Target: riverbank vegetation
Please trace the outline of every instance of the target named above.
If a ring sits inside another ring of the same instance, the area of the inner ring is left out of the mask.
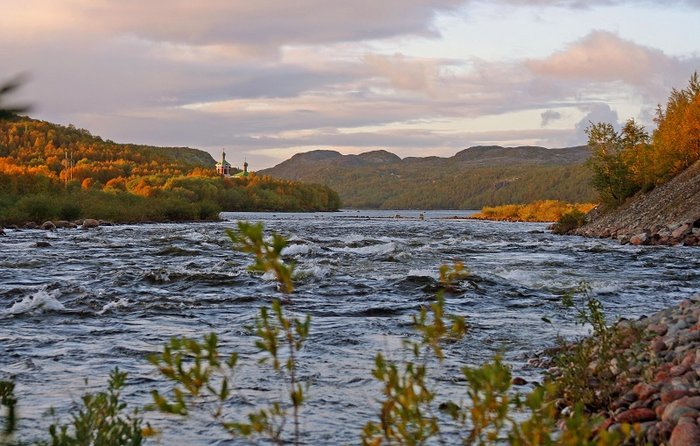
[[[667,182],[700,159],[700,78],[696,72],[691,77],[687,87],[680,90],[673,89],[665,107],[658,107],[655,119],[657,127],[651,135],[632,119],[628,120],[619,132],[609,123],[595,123],[587,128],[588,144],[593,153],[589,163],[593,176],[593,185],[599,194],[601,202],[611,208],[621,205],[628,198],[640,191],[648,191]]]
[[[592,203],[583,203],[573,204],[555,200],[540,200],[527,204],[514,204],[498,206],[489,206],[485,207],[478,213],[470,217],[476,219],[501,221],[522,222],[555,222],[560,220],[563,215],[574,211],[585,214],[595,207],[596,205]]]
[[[166,148],[114,143],[91,134],[87,131],[13,115],[0,121],[0,224],[21,224],[28,221],[43,221],[52,219],[71,220],[85,217],[124,222],[198,220],[216,219],[220,211],[324,211],[335,210],[341,205],[337,194],[327,187],[277,179],[252,174],[239,178],[220,178],[213,170],[214,161],[208,153],[190,148]]]

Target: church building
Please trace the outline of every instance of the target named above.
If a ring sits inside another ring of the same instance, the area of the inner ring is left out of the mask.
[[[248,165],[247,160],[245,160],[243,166],[243,171],[240,172],[233,176],[236,177],[247,177],[249,174],[248,169]]]
[[[225,151],[222,151],[222,157],[221,161],[216,163],[215,168],[218,175],[225,177],[230,177],[231,175],[231,164],[226,161],[226,158]]]
[[[222,150],[222,156],[221,161],[216,163],[215,168],[217,174],[223,177],[245,177],[249,176],[248,167],[247,159],[243,165],[243,170],[234,175],[231,175],[232,165],[228,162],[226,160],[225,150]]]

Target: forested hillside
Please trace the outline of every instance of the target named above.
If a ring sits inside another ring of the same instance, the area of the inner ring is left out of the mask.
[[[595,200],[595,193],[590,184],[591,174],[584,164],[590,153],[585,146],[562,149],[548,149],[541,147],[524,147],[506,148],[498,146],[480,146],[466,149],[449,158],[430,157],[401,159],[388,151],[377,151],[354,155],[343,155],[334,151],[315,151],[297,155],[275,167],[259,172],[275,177],[325,184],[338,192],[345,206],[360,208],[402,209],[407,208],[446,209],[474,209],[489,205],[521,203],[550,199],[572,202],[586,202]]]
[[[87,130],[64,126],[17,116],[0,119],[0,223],[20,223],[32,220],[63,219],[68,220],[83,217],[128,221],[161,220],[191,220],[216,218],[220,211],[247,210],[280,210],[287,211],[334,210],[340,205],[337,194],[325,186],[305,184],[255,175],[241,178],[221,178],[214,173],[214,159],[204,151],[181,147],[168,148],[115,143],[90,134]]]

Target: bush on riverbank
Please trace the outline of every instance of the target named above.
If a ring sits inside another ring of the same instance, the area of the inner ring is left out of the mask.
[[[574,209],[561,215],[559,219],[551,228],[553,233],[562,235],[571,233],[573,231],[583,226],[586,222],[586,213],[585,213],[578,209]]]
[[[578,212],[584,214],[590,211],[596,205],[591,203],[576,204],[572,204],[556,200],[542,200],[527,204],[517,204],[489,207],[484,207],[481,211],[470,218],[489,220],[504,221],[535,222],[555,222],[560,220],[563,215],[573,212]]]

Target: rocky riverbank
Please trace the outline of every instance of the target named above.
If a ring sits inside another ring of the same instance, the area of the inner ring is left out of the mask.
[[[605,420],[599,429],[618,430],[622,424],[638,424],[638,434],[642,444],[666,444],[671,446],[700,445],[700,294],[673,307],[634,322],[626,321],[618,322],[616,333],[626,337],[636,332],[640,337],[633,342],[622,342],[613,353],[612,359],[604,372],[613,374],[614,383],[611,402],[597,413]],[[597,367],[594,361],[588,368]],[[595,389],[596,383],[588,383]]]
[[[603,212],[597,209],[589,213],[589,223],[571,232],[576,235],[616,239],[624,244],[628,243],[638,245],[679,245],[700,246],[700,160],[669,182],[647,193],[640,193],[630,199],[620,207],[610,212]]]

